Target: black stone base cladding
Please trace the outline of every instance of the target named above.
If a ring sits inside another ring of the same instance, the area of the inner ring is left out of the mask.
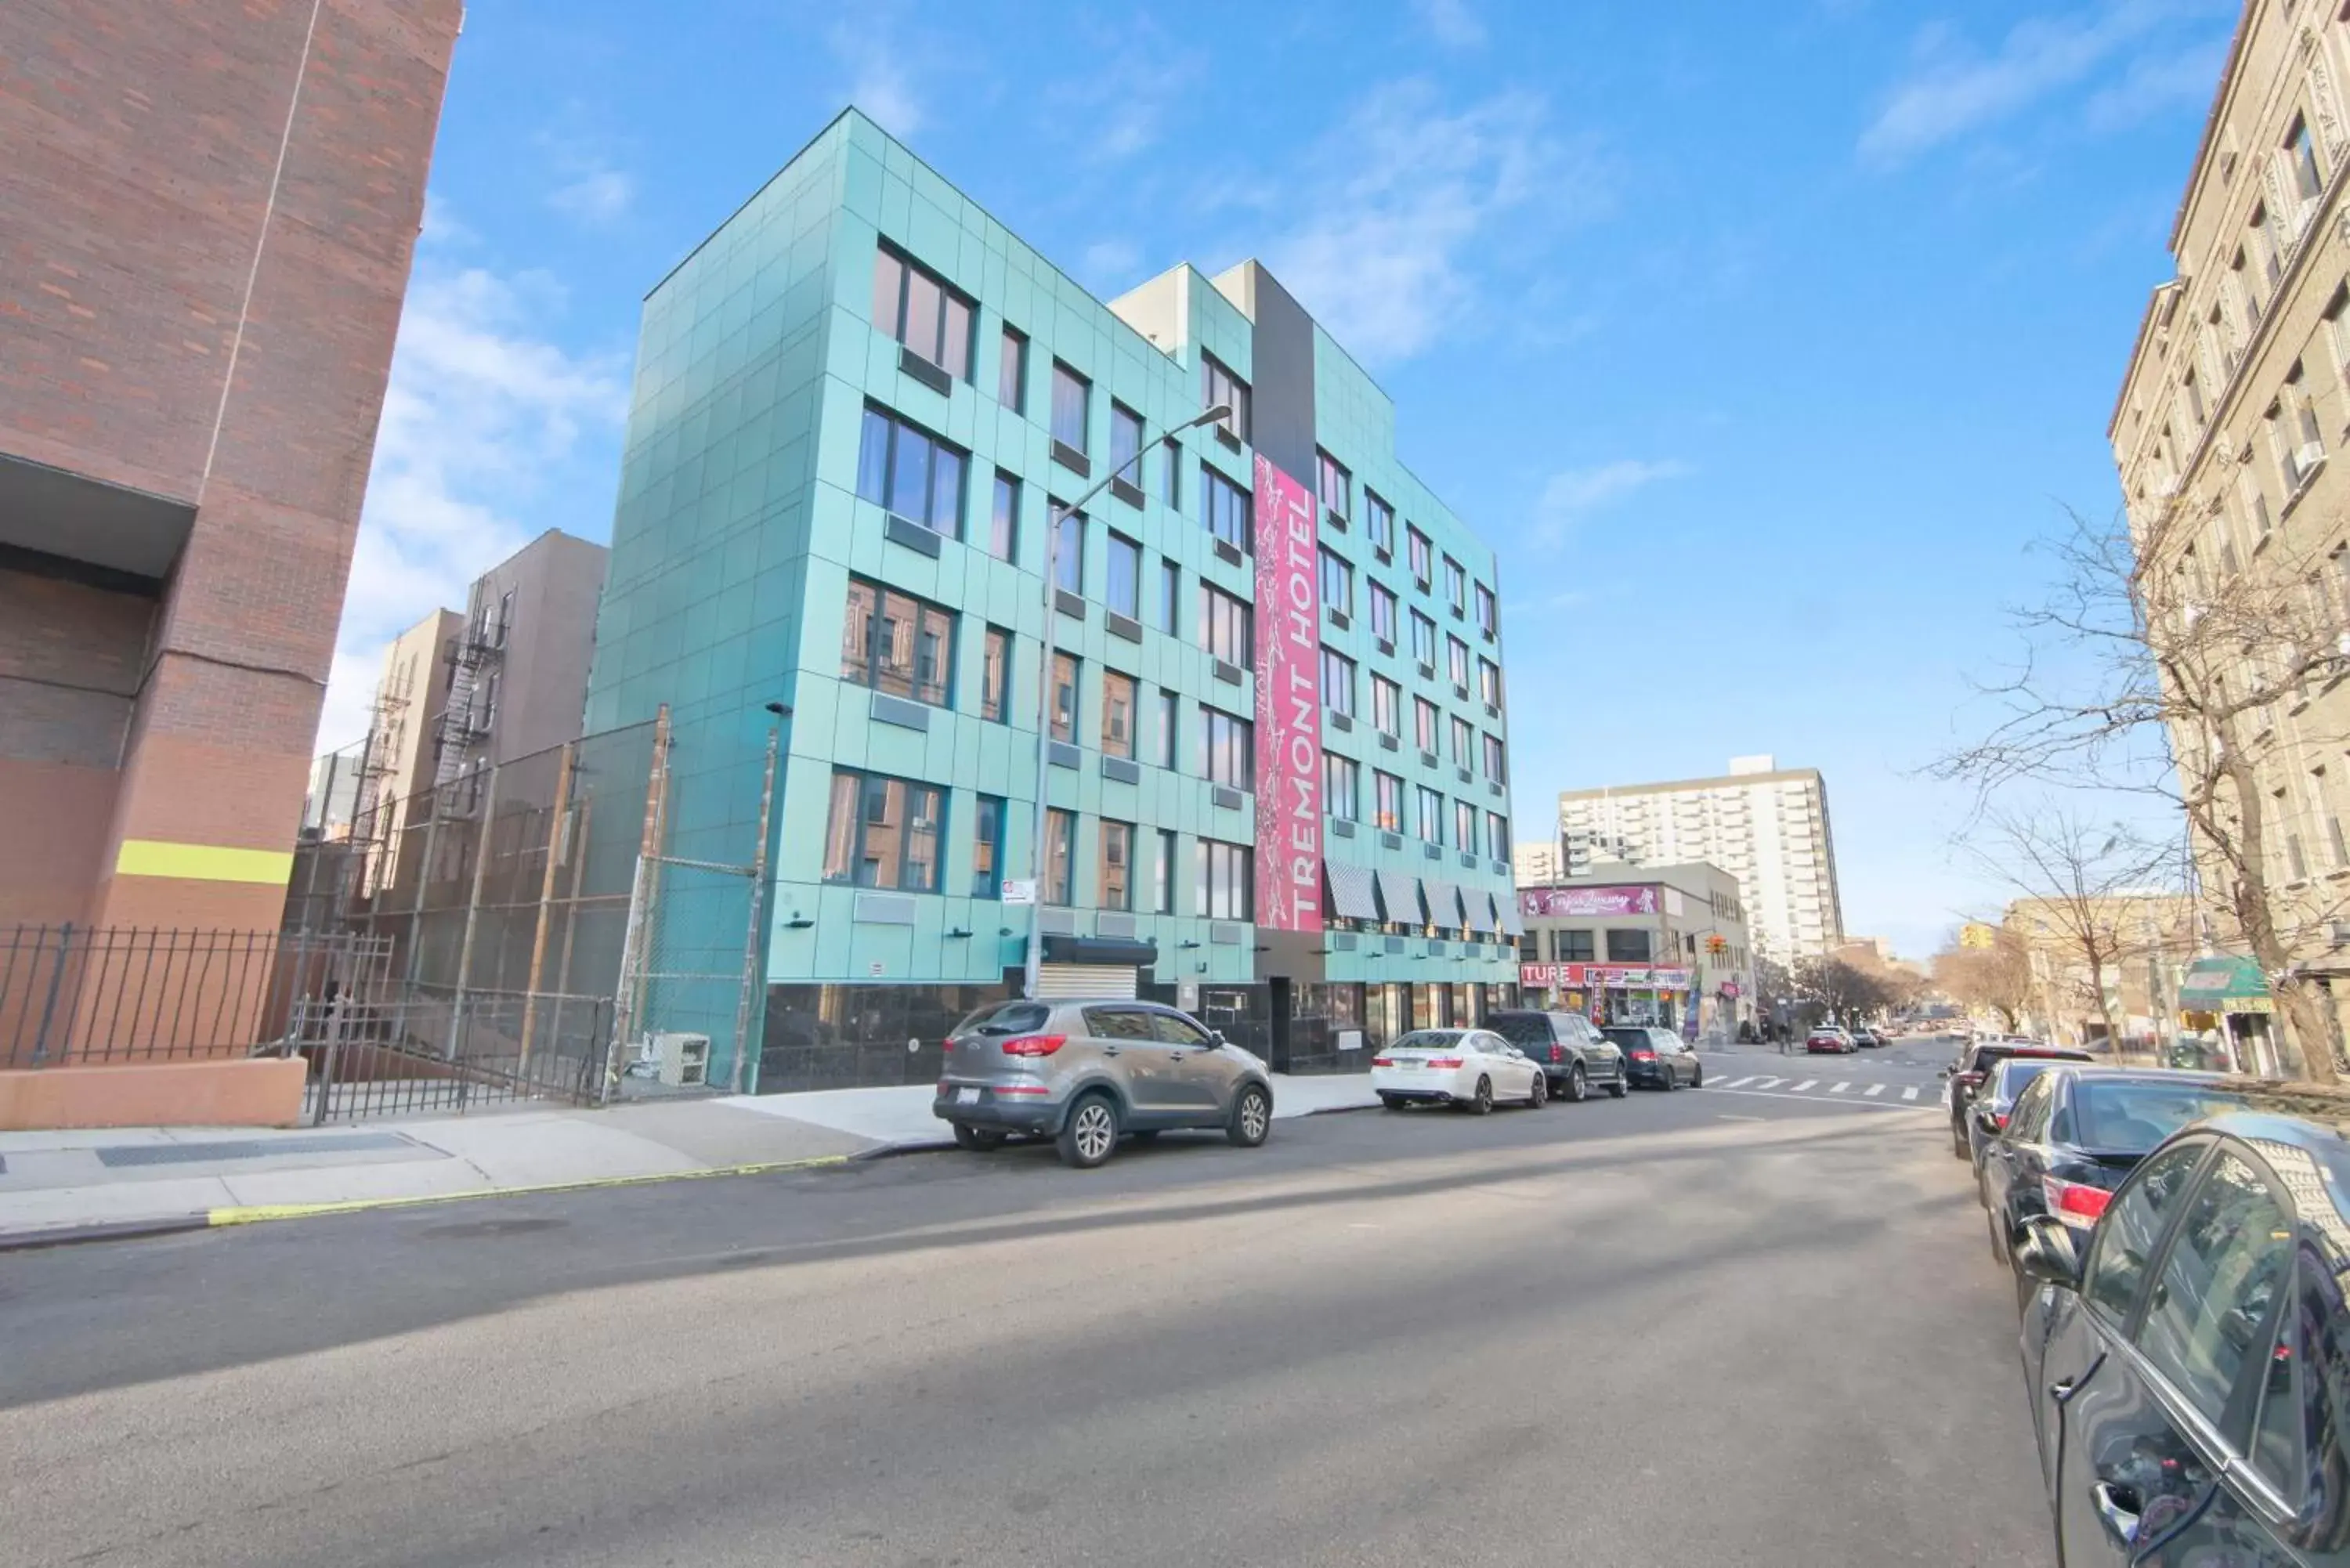
[[[1229,1041],[1250,1051],[1270,1063],[1273,1059],[1271,987],[1263,982],[1239,985],[1200,983],[1199,999],[1192,1014],[1205,1026],[1222,1033]],[[1178,985],[1152,983],[1139,987],[1139,996],[1175,1008],[1182,1005]]]
[[[1367,1036],[1363,1048],[1341,1052],[1337,1047],[1339,1033],[1346,1029],[1363,1030],[1361,983],[1333,982],[1298,986],[1294,992],[1296,1012],[1290,1023],[1290,1072],[1298,1075],[1367,1073],[1375,1049]]]
[[[941,1070],[944,1039],[951,1027],[972,1009],[1012,994],[1002,985],[898,983],[851,985],[781,984],[769,986],[758,1088],[762,1094],[822,1089],[935,1083]]]

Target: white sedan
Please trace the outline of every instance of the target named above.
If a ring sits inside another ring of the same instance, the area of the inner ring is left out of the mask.
[[[1372,1059],[1371,1084],[1385,1106],[1395,1111],[1415,1103],[1450,1103],[1482,1116],[1499,1100],[1538,1106],[1546,1103],[1547,1077],[1540,1066],[1495,1032],[1480,1029],[1419,1030],[1404,1036]]]

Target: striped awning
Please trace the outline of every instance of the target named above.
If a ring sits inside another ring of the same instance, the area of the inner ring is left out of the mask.
[[[1427,923],[1420,901],[1418,880],[1407,873],[1382,867],[1377,871],[1377,886],[1385,911],[1386,922],[1417,927]]]
[[[1375,876],[1372,867],[1350,865],[1332,860],[1324,862],[1331,909],[1337,918],[1378,923],[1380,919],[1375,887]]]
[[[1440,929],[1460,929],[1463,928],[1461,891],[1454,883],[1438,878],[1425,878],[1423,886],[1430,913],[1430,923]]]
[[[1513,889],[1509,892],[1496,896],[1496,901],[1501,912],[1501,929],[1503,934],[1512,937],[1522,937],[1525,935],[1525,929],[1515,893]]]
[[[1470,930],[1487,933],[1500,932],[1495,897],[1489,890],[1463,889]]]

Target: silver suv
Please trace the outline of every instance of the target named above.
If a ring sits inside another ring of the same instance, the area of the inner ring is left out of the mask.
[[[949,1035],[933,1114],[951,1125],[957,1145],[974,1151],[997,1148],[1014,1132],[1053,1137],[1066,1163],[1087,1169],[1107,1161],[1122,1134],[1148,1137],[1168,1128],[1222,1129],[1237,1147],[1254,1147],[1266,1141],[1273,1113],[1272,1089],[1263,1061],[1172,1008],[1124,999],[1096,1001],[1009,1001],[983,1006],[963,1019]]]

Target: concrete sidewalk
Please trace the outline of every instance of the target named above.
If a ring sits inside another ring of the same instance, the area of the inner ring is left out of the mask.
[[[737,1173],[951,1146],[946,1125],[932,1116],[931,1085],[628,1105],[608,1109],[534,1108],[301,1129],[124,1128],[0,1133],[0,1248],[192,1229],[391,1204]],[[1376,1105],[1365,1075],[1275,1079],[1276,1118]]]

